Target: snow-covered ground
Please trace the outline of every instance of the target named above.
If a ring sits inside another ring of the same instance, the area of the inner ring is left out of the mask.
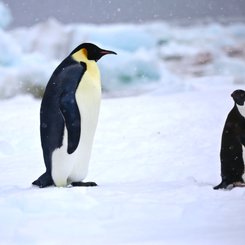
[[[228,86],[224,88],[198,89],[187,92],[165,94],[159,89],[147,94],[135,97],[103,99],[99,123],[96,134],[89,174],[87,180],[96,181],[100,186],[92,188],[52,188],[41,189],[31,186],[31,182],[44,171],[39,135],[39,111],[40,101],[27,96],[20,96],[0,102],[0,163],[1,175],[0,198],[0,244],[128,244],[150,245],[159,244],[187,244],[242,245],[245,241],[244,235],[245,221],[244,217],[245,197],[245,188],[236,188],[230,191],[215,191],[211,188],[220,181],[219,147],[224,121],[233,104],[230,94],[236,87]]]

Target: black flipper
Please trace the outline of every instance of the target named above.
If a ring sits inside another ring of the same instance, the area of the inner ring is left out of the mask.
[[[68,132],[68,146],[67,150],[68,154],[72,154],[76,149],[79,143],[80,137],[81,128],[80,123],[81,125],[81,120],[79,111],[75,98],[75,91],[70,91],[72,92],[65,93],[61,95],[60,105],[60,109],[64,118],[66,127]]]
[[[67,150],[68,154],[72,154],[76,149],[79,143],[81,130],[81,121],[79,109],[76,100],[75,96],[76,90],[83,75],[86,69],[86,64],[81,62],[81,63],[77,64],[66,69],[65,75],[62,74],[60,78],[63,84],[63,90],[61,94],[59,104],[60,102],[60,110],[63,116],[68,133],[68,146]]]

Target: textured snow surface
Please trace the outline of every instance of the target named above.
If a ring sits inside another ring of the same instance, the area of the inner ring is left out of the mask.
[[[211,188],[220,181],[219,147],[224,121],[233,104],[230,94],[236,87],[198,89],[188,92],[166,94],[161,92],[160,88],[153,92],[137,97],[103,99],[87,181],[97,181],[99,186],[92,188],[81,188],[77,187],[57,188],[53,187],[42,189],[31,186],[31,182],[44,171],[39,135],[39,113],[40,101],[27,96],[19,96],[9,100],[1,100],[0,105],[1,114],[0,121],[0,164],[1,174],[0,197],[0,244],[120,244],[158,245],[167,244],[206,244],[223,245],[244,244],[245,221],[244,217],[245,197],[245,188],[236,188],[230,191],[215,191]]]

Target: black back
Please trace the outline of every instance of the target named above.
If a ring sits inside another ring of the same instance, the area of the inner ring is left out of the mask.
[[[61,147],[62,145],[64,134],[64,128],[66,124],[68,134],[68,147],[67,151],[69,155],[74,152],[79,144],[81,119],[77,103],[76,104],[75,93],[79,83],[86,69],[86,64],[82,62],[80,64],[74,60],[69,55],[56,69],[52,75],[47,85],[41,105],[40,116],[40,124],[41,142],[43,150],[44,159],[47,170],[50,174],[51,170],[51,162],[52,152],[56,149]]]

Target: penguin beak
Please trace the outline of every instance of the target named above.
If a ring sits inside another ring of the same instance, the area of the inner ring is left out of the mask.
[[[100,54],[103,56],[109,54],[113,54],[117,55],[117,53],[113,51],[107,50],[100,50]]]

